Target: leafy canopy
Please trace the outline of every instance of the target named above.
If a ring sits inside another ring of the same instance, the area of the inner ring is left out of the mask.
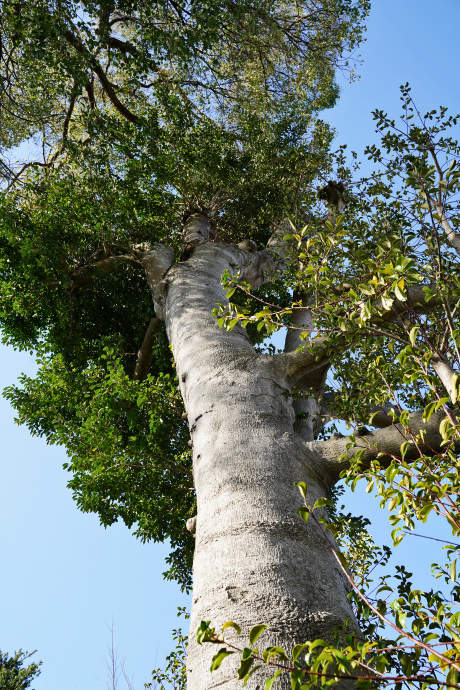
[[[138,259],[143,248],[161,240],[178,249],[184,216],[199,208],[212,212],[216,238],[232,243],[249,237],[262,244],[270,237],[271,224],[290,213],[304,215],[315,194],[311,184],[327,166],[331,132],[316,114],[334,103],[338,92],[334,76],[336,69],[351,70],[347,58],[361,41],[368,0],[271,1],[109,1],[93,2],[4,0],[0,9],[2,38],[0,103],[3,115],[1,139],[4,188],[0,213],[0,314],[4,340],[39,353],[40,369],[36,379],[22,378],[22,389],[12,388],[8,394],[18,410],[19,420],[50,442],[64,444],[69,452],[70,485],[81,510],[98,512],[104,526],[122,518],[143,539],[170,539],[173,547],[170,575],[189,588],[192,539],[182,527],[195,510],[186,427],[170,351],[163,333],[155,336],[153,365],[146,381],[132,380],[137,354],[153,313],[150,293]],[[284,286],[274,285],[264,291],[269,298],[290,298]],[[20,167],[10,161],[32,148],[35,152]],[[265,335],[253,329],[255,343]]]

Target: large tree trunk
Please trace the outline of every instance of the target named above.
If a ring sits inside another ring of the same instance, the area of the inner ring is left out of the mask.
[[[319,638],[331,639],[335,627],[351,617],[351,627],[358,630],[347,596],[347,585],[334,557],[313,520],[305,524],[294,511],[301,505],[301,496],[294,482],[307,481],[310,504],[326,495],[334,481],[313,447],[294,431],[295,416],[287,379],[272,358],[255,352],[243,328],[237,326],[231,333],[220,329],[211,313],[217,302],[225,303],[225,296],[220,281],[224,270],[235,271],[251,261],[250,254],[233,246],[206,242],[198,245],[190,259],[172,266],[157,292],[157,308],[163,310],[168,336],[173,348],[181,390],[187,411],[193,447],[194,478],[198,504],[193,599],[188,660],[188,690],[207,690],[219,686],[232,689],[243,685],[236,678],[234,657],[228,658],[217,672],[210,673],[210,660],[216,649],[214,645],[198,646],[194,638],[201,620],[211,620],[218,630],[226,621],[233,620],[242,627],[243,635],[238,640],[239,646],[247,646],[247,631],[256,623],[267,623],[271,627],[260,640],[260,648],[274,644],[290,649],[293,644]],[[263,688],[264,673],[257,672],[248,683],[249,688]],[[291,687],[287,676],[278,687]]]

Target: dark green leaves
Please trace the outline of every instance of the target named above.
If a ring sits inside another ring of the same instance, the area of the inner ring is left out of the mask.
[[[211,672],[217,670],[220,666],[223,660],[228,656],[236,652],[230,651],[229,652],[226,648],[222,648],[213,656],[211,666],[210,668]],[[206,641],[206,639],[202,639],[202,641]]]

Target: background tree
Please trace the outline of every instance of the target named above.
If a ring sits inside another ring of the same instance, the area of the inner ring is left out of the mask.
[[[32,663],[24,667],[24,662],[28,660],[35,652],[30,653],[19,650],[12,657],[7,653],[0,652],[0,687],[4,690],[23,690],[30,687],[32,682],[41,672],[39,667],[43,662]]]

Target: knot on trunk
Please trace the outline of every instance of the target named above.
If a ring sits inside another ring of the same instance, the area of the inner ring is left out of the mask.
[[[342,182],[337,182],[329,180],[326,185],[319,189],[318,194],[319,199],[325,202],[329,209],[333,210],[336,213],[342,213],[346,207],[348,202],[345,187]]]
[[[196,526],[197,516],[192,516],[194,517],[189,518],[186,523],[186,528],[190,533],[194,535],[196,531]]]

